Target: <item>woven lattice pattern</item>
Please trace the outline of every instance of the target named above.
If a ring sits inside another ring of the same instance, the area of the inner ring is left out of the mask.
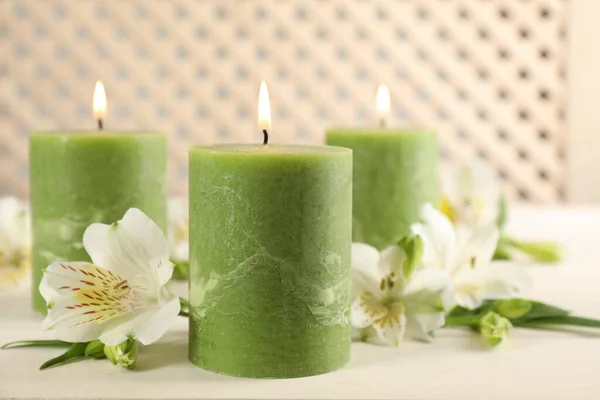
[[[32,129],[92,128],[91,100],[95,79],[105,80],[110,110],[106,122],[108,128],[163,130],[170,134],[170,172],[172,193],[187,193],[187,149],[189,145],[222,141],[261,141],[255,117],[258,86],[262,78],[269,83],[273,113],[273,141],[323,143],[324,128],[330,125],[372,125],[377,121],[374,107],[375,87],[382,82],[391,87],[394,123],[430,125],[440,132],[445,162],[459,162],[476,155],[489,159],[505,180],[508,197],[548,203],[562,199],[565,167],[563,157],[566,133],[564,118],[565,19],[569,3],[559,0],[493,0],[255,1],[228,0],[212,1],[59,1],[4,1],[0,3],[1,94],[0,104],[0,192],[27,195],[27,134]]]

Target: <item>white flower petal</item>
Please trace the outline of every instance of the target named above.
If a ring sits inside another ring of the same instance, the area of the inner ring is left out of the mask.
[[[351,310],[351,325],[356,328],[365,328],[373,324],[377,319],[381,318],[387,314],[387,309],[380,303],[380,299],[370,292],[364,291],[359,294],[357,299],[352,303]]]
[[[99,338],[105,345],[116,345],[121,343],[129,337],[133,337],[145,345],[151,344],[160,338],[166,331],[180,311],[180,302],[178,296],[171,296],[171,298],[159,305],[138,310],[109,322],[107,327],[103,331]]]
[[[168,215],[170,221],[175,221],[179,222],[188,220],[189,216],[189,203],[187,197],[170,197],[168,203]]]
[[[423,309],[440,311],[449,309],[453,303],[454,291],[454,287],[452,279],[447,271],[434,268],[423,268],[414,273],[403,294],[403,300],[406,307],[412,310],[416,309],[423,310]]]
[[[506,263],[494,263],[481,271],[480,284],[481,288],[480,293],[481,297],[488,299],[501,299],[514,297],[523,293],[532,287],[532,279],[525,267]]]
[[[94,263],[119,274],[130,282],[136,282],[141,278],[152,281],[155,285],[146,288],[150,290],[156,290],[171,278],[173,266],[169,261],[169,247],[164,235],[158,226],[140,210],[133,208],[127,211],[123,219],[112,225],[98,224],[92,224],[85,231],[83,240],[84,246]],[[143,286],[150,285],[149,281],[144,281]]]
[[[470,225],[477,225],[495,221],[499,212],[499,204],[500,190],[495,172],[488,163],[481,160],[475,160],[471,163],[443,169],[442,190],[444,197],[451,205],[458,222]]]
[[[23,222],[22,217],[25,212],[25,207],[19,200],[14,197],[4,197],[0,199],[0,234],[10,237],[16,236],[20,236],[23,234],[22,230],[23,226],[21,226]]]
[[[421,208],[421,215],[422,223],[413,224],[411,227],[412,232],[421,237],[424,247],[422,261],[424,266],[429,267],[435,267],[445,269],[449,269],[455,264],[457,255],[456,242],[456,233],[450,220],[442,213],[434,209],[432,205],[428,203]]]
[[[372,325],[376,332],[382,344],[392,346],[398,346],[404,337],[406,324],[407,320],[406,319],[404,306],[400,303],[397,303],[390,306],[386,315],[376,321]]]
[[[496,263],[475,269],[464,269],[455,278],[457,304],[470,309],[477,308],[484,300],[505,299],[514,297],[521,294],[527,290],[532,286],[532,280],[526,268],[508,263]]]
[[[40,293],[46,302],[47,304],[55,300],[58,296],[58,295],[49,285],[47,281],[47,277],[44,275],[40,281],[39,290]]]
[[[182,242],[184,241],[177,243],[173,246],[171,248],[171,257],[174,261],[183,262],[187,262],[189,259],[189,243],[188,241]]]
[[[467,284],[463,283],[456,286],[455,296],[456,304],[467,309],[473,310],[477,308],[483,304],[484,298],[479,287],[471,284]]]
[[[499,238],[499,231],[495,223],[488,223],[488,224],[473,228],[461,225],[457,229],[458,242],[462,253],[456,266],[458,268],[465,268],[476,269],[488,265],[492,260]]]
[[[365,243],[353,243],[351,249],[352,283],[352,299],[355,299],[361,291],[374,291],[378,290],[380,282],[383,277],[379,267],[380,259],[379,251],[375,248]]]
[[[407,313],[406,332],[406,336],[417,340],[428,341],[432,340],[436,331],[445,325],[445,317],[443,312],[429,312],[427,313]]]
[[[454,165],[450,165],[443,169],[441,173],[441,190],[444,196],[451,205],[454,206],[460,202],[462,198],[461,183],[461,166]]]
[[[402,267],[405,260],[407,256],[405,251],[401,247],[396,245],[388,247],[381,252],[381,258],[379,264],[380,268],[384,275],[388,274],[393,273],[399,278],[403,277]]]

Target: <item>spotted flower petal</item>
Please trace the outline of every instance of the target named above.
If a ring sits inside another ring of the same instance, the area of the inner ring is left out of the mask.
[[[40,291],[48,304],[48,314],[43,323],[43,327],[54,332],[59,339],[72,342],[83,342],[98,339],[110,346],[118,345],[129,337],[135,338],[145,344],[151,343],[159,338],[179,312],[179,299],[163,287],[170,277],[172,265],[168,260],[168,247],[161,231],[145,214],[135,209],[130,209],[122,220],[112,225],[92,224],[84,234],[84,245],[96,264],[87,262],[55,262],[48,267],[40,285]]]

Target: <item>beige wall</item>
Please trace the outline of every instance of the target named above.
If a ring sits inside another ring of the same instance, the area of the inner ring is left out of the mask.
[[[447,0],[242,1],[238,0],[204,1],[129,1],[5,0],[0,3],[2,49],[0,107],[0,193],[27,194],[27,132],[34,129],[94,128],[90,103],[95,79],[105,80],[109,100],[108,128],[164,130],[170,134],[170,180],[172,193],[186,193],[188,145],[221,141],[261,141],[255,119],[257,93],[261,78],[269,83],[273,110],[273,141],[322,143],[324,128],[331,125],[375,125],[374,97],[377,84],[386,83],[392,88],[393,123],[429,125],[439,130],[445,162],[461,162],[477,155],[487,157],[505,179],[508,197],[540,202],[556,202],[562,198],[566,183],[565,144],[568,137],[564,117],[567,88],[565,78],[568,2],[557,0]],[[574,80],[581,88],[587,82]],[[585,129],[574,125],[578,133]]]

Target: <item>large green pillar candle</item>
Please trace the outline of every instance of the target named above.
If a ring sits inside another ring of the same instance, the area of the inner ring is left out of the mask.
[[[418,220],[420,207],[427,202],[437,203],[438,165],[438,151],[436,132],[422,129],[374,129],[368,130],[332,129],[327,131],[327,144],[353,149],[353,241],[368,243],[380,249],[396,243],[410,231],[410,225]]]
[[[35,132],[30,135],[30,196],[32,215],[33,246],[32,255],[33,284],[32,288],[34,310],[46,313],[46,304],[38,291],[43,269],[56,260],[90,260],[82,245],[83,231],[93,222],[112,223],[122,218],[126,211],[132,207],[139,208],[156,222],[163,229],[167,227],[166,184],[166,135],[159,133],[124,133],[104,131],[63,133],[47,132]]]
[[[352,155],[349,149],[321,146],[216,145],[212,147],[193,148],[190,152],[190,321],[189,357],[193,363],[205,369],[229,375],[262,378],[282,378],[315,375],[341,368],[349,359],[351,341],[349,319],[352,171]]]

